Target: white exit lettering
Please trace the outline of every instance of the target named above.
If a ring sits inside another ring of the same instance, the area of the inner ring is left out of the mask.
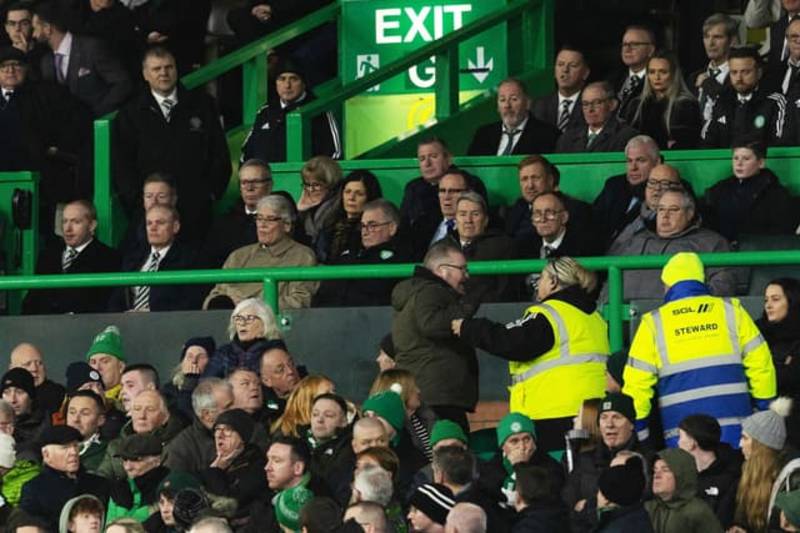
[[[454,5],[424,6],[417,9],[413,7],[380,9],[375,11],[375,44],[390,44],[409,43],[414,41],[418,38],[425,42],[430,42],[443,36],[445,32],[446,15],[450,15],[452,23],[452,31],[460,29],[463,25],[463,14],[472,11],[472,4],[458,4]],[[411,26],[404,36],[399,30],[403,16],[410,22]]]

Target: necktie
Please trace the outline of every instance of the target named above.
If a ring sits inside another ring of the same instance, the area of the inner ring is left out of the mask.
[[[64,256],[62,260],[62,271],[66,272],[71,266],[79,254],[74,248],[68,247]]]
[[[64,55],[60,53],[54,53],[54,63],[56,78],[59,84],[63,84],[65,81],[65,77],[62,66],[63,66]]]
[[[455,220],[453,219],[448,219],[446,222],[447,234],[449,234],[454,231],[455,227]]]
[[[564,131],[566,128],[569,121],[570,115],[569,111],[570,105],[570,101],[565,99],[562,103],[561,110],[558,120],[557,126],[559,130]]]
[[[589,148],[598,136],[600,134],[595,132],[590,132],[587,137],[587,142],[586,147]]]
[[[504,129],[503,134],[508,137],[508,141],[501,155],[510,155],[514,147],[514,137],[522,131],[518,129],[511,130],[511,131]]]
[[[548,258],[552,257],[555,251],[556,250],[552,247],[548,245],[544,245],[543,248],[543,252],[544,258]]]
[[[632,75],[627,78],[627,79],[623,85],[620,96],[620,100],[625,103],[638,88],[642,81],[638,76]]]
[[[160,105],[162,106],[165,119],[168,123],[170,120],[172,111],[176,103],[169,98],[165,98]]]
[[[133,309],[135,311],[149,310],[149,304],[150,286],[137,286],[134,291],[135,295]],[[152,253],[149,263],[144,271],[147,272],[154,272],[158,270],[160,255],[157,251]]]
[[[3,98],[1,99],[0,100],[0,110],[4,110],[10,102],[10,101],[13,97],[14,91],[8,90],[3,90],[2,93]]]
[[[708,73],[709,78],[714,79],[720,74],[721,70],[718,68],[713,68],[709,67],[707,70],[707,75]]]

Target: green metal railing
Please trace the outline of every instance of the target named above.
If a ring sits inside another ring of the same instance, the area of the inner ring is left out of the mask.
[[[253,123],[258,110],[267,98],[267,66],[265,58],[268,51],[312,30],[327,23],[337,21],[340,11],[339,3],[333,3],[264,38],[235,51],[183,77],[180,82],[188,89],[193,89],[203,85],[240,66],[242,67],[243,104],[242,115],[242,123],[247,126]],[[112,210],[111,161],[111,123],[116,113],[112,113],[94,121],[94,142],[95,150],[94,203],[97,209],[99,224],[98,235],[101,240],[108,243],[113,242]]]
[[[455,114],[459,108],[459,83],[458,48],[459,44],[499,24],[508,23],[508,41],[509,71],[513,73],[526,72],[538,68],[546,69],[552,64],[553,48],[553,11],[552,2],[548,0],[517,0],[489,15],[467,25],[385,66],[364,77],[346,84],[336,93],[317,99],[289,114],[287,118],[287,161],[303,161],[310,155],[310,126],[312,118],[323,112],[333,110],[350,98],[359,95],[375,85],[379,84],[434,56],[436,77],[435,94],[436,118],[441,121]]]
[[[33,276],[12,276],[0,278],[0,290],[22,290],[29,289],[148,285],[234,283],[262,281],[264,285],[264,299],[278,314],[278,282],[370,278],[395,278],[411,276],[414,264],[390,265],[291,267],[259,269],[178,271],[147,273],[137,272],[106,274],[45,275]],[[606,313],[609,324],[610,347],[615,351],[623,348],[623,330],[625,321],[623,299],[623,271],[630,269],[661,269],[671,256],[627,256],[578,258],[581,264],[591,270],[606,270],[608,274],[609,300]],[[800,250],[699,254],[706,267],[800,264]],[[499,262],[483,261],[469,263],[470,273],[474,275],[501,275],[539,272],[546,264],[546,260],[517,260]]]

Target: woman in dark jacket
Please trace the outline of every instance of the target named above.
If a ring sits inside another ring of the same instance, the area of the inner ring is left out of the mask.
[[[683,149],[696,147],[699,141],[701,122],[701,116],[698,103],[685,84],[682,73],[675,56],[667,52],[660,52],[653,55],[648,62],[646,79],[641,96],[634,100],[628,108],[629,112],[625,118],[631,126],[654,139],[661,149]]]
[[[215,353],[216,345],[213,337],[194,337],[187,340],[182,349],[180,362],[173,372],[170,382],[162,386],[162,393],[170,409],[179,411],[187,420],[192,420],[194,413],[191,400],[191,396],[207,366],[211,355]]]
[[[322,232],[334,215],[340,196],[342,176],[342,170],[338,163],[327,156],[315,156],[308,160],[301,169],[301,181],[302,193],[296,205],[298,217],[296,226],[305,235],[300,242],[308,244],[316,250],[316,244]]]
[[[225,377],[235,369],[243,367],[260,374],[260,363],[261,355],[268,349],[275,347],[285,347],[273,313],[259,298],[249,298],[240,302],[232,312],[228,330],[230,335],[231,342],[220,346],[214,353],[204,371],[203,377]]]
[[[718,231],[730,241],[737,241],[740,234],[778,234],[793,235],[800,221],[796,202],[774,173],[765,167],[767,154],[767,146],[760,142],[741,140],[734,144],[732,156],[733,175],[717,183],[706,192],[707,220],[710,226]]]
[[[633,455],[606,469],[600,477],[598,483],[599,490],[597,495],[598,515],[598,526],[594,531],[601,533],[625,533],[629,532],[646,533],[652,533],[653,529],[650,517],[642,504],[642,500],[646,486],[645,466],[639,456]]]
[[[355,254],[362,248],[361,237],[361,216],[365,204],[382,196],[381,188],[375,175],[366,170],[357,170],[350,173],[338,186],[338,200],[333,211],[326,221],[318,237],[314,248],[319,260],[323,262],[333,262],[345,252]]]
[[[770,348],[777,376],[779,396],[789,396],[796,399],[800,396],[800,281],[792,278],[780,278],[771,281],[765,289],[764,308],[764,313],[756,322]]]

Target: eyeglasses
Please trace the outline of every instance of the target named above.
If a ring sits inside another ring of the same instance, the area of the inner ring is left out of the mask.
[[[219,425],[214,428],[214,435],[220,434],[226,437],[231,437],[235,432],[234,428],[224,425]]]
[[[378,230],[378,228],[388,225],[392,223],[392,221],[387,221],[381,223],[373,222],[369,222],[365,224],[360,224],[361,231],[365,233],[370,233]]]
[[[281,216],[266,216],[256,215],[256,223],[259,224],[275,223],[280,222],[283,220]]]
[[[441,266],[448,267],[460,270],[462,273],[467,274],[469,271],[467,265],[443,264],[439,265]]]
[[[317,191],[328,188],[326,184],[319,182],[307,182],[303,181],[302,188],[307,191]]]
[[[543,211],[535,210],[532,213],[532,221],[554,220],[558,215],[565,210],[555,210],[547,209]]]
[[[660,180],[649,178],[646,183],[646,186],[651,189],[658,190],[682,190],[682,186],[680,182],[676,182],[668,180]]]
[[[651,45],[651,43],[650,42],[638,41],[632,41],[628,42],[624,42],[619,46],[623,49],[632,49]]]
[[[231,318],[234,324],[250,324],[256,321],[256,320],[260,320],[260,317],[256,315],[235,315]]]
[[[589,101],[581,101],[581,106],[585,109],[593,108],[598,107],[607,102],[610,98],[605,98],[601,99],[597,99]]]
[[[22,63],[14,61],[15,62],[6,62],[1,65],[0,66],[0,70],[20,70],[24,67]]]
[[[265,178],[264,179],[240,180],[239,184],[241,189],[252,189],[258,186],[272,181],[271,179]]]

